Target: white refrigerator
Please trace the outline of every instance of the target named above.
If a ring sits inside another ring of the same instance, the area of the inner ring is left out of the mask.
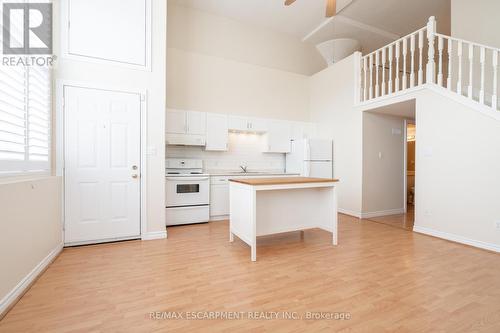
[[[329,140],[309,139],[304,139],[300,140],[295,140],[291,142],[291,152],[286,155],[286,173],[297,173],[304,177],[323,178],[333,178],[334,174],[334,160],[333,141]]]

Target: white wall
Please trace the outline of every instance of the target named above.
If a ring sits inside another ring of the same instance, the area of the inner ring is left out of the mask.
[[[240,171],[239,165],[248,166],[248,170],[283,172],[285,168],[285,154],[273,153],[263,153],[267,143],[263,135],[239,133],[229,133],[229,148],[227,152],[216,152],[206,151],[201,147],[192,147],[168,146],[166,154],[170,158],[194,158],[203,159],[205,170],[212,172],[220,170],[229,171]]]
[[[162,0],[152,0],[152,72],[129,69],[111,64],[102,64],[64,59],[60,54],[60,34],[54,34],[54,43],[55,53],[59,55],[54,75],[57,80],[67,80],[133,91],[140,91],[147,90],[147,146],[153,148],[157,152],[147,158],[147,220],[149,232],[165,231],[164,163],[165,129],[165,117],[166,103],[165,99],[166,83],[166,10],[166,2]],[[54,31],[60,31],[60,15],[59,2],[54,2]]]
[[[4,183],[0,185],[0,308],[0,318],[8,302],[15,300],[15,295],[9,293],[16,293],[15,287],[19,284],[51,253],[58,253],[62,246],[61,203],[60,197],[61,193],[61,179],[57,177],[48,177],[42,179],[30,181],[18,181],[10,183]]]
[[[476,1],[464,0],[451,0],[451,32],[452,36],[498,48],[500,48],[500,35],[498,32],[500,28],[500,24],[498,18],[500,11],[500,1],[496,0],[480,0]]]
[[[303,121],[307,121],[309,117],[308,112],[308,75],[326,67],[318,52],[310,45],[304,43],[292,36],[239,22],[234,20],[175,5],[169,5],[167,65],[168,70],[167,83],[167,95],[168,107],[201,111]]]
[[[404,196],[404,147],[405,143],[404,134],[404,119],[400,117],[364,112],[363,117],[363,195],[362,211],[364,216],[368,216],[376,214],[381,214],[388,215],[392,213],[396,214],[403,212],[405,207]]]
[[[302,121],[308,121],[308,76],[258,66],[211,56],[175,49],[168,49],[167,99],[169,108],[185,109],[206,112],[210,112]]]
[[[310,85],[310,109],[311,121],[319,123],[321,134],[327,138],[333,138],[335,154],[335,177],[340,179],[339,188],[339,208],[344,212],[359,216],[362,210],[361,204],[362,200],[362,113],[354,108],[355,80],[355,61],[357,55],[353,55],[312,76],[309,81]]]
[[[311,75],[327,67],[325,62],[313,45],[303,42],[297,37],[265,28],[261,26],[253,25],[225,17],[171,3],[168,12],[168,37],[169,43],[168,47],[244,63],[306,75]]]
[[[473,109],[431,91],[424,91],[418,95],[416,121],[417,136],[416,157],[416,185],[415,228],[425,228],[432,232],[445,233],[445,236],[452,236],[458,241],[468,240],[491,245],[496,246],[496,250],[500,252],[500,229],[495,228],[495,221],[500,222],[500,209],[498,191],[500,187],[500,178],[498,174],[500,167],[500,121],[488,117]]]

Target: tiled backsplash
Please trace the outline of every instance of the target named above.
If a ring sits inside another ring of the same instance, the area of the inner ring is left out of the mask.
[[[167,146],[166,153],[166,158],[196,158],[204,160],[204,170],[238,170],[240,165],[247,165],[249,170],[268,171],[284,171],[285,167],[285,154],[273,153],[262,153],[265,147],[264,136],[255,134],[235,133],[229,133],[229,150],[226,152],[217,152],[205,151],[203,147],[191,147]]]

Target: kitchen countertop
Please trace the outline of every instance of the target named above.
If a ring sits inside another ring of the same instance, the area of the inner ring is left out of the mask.
[[[250,171],[246,173],[237,171],[224,171],[226,170],[213,171],[207,170],[205,173],[209,174],[211,176],[250,176],[248,177],[257,176],[283,176],[287,175],[292,176],[297,176],[300,174],[296,173],[289,173],[278,171]]]
[[[242,184],[254,186],[265,185],[280,185],[299,184],[322,183],[334,183],[340,181],[336,179],[310,178],[306,177],[283,177],[281,178],[266,178],[244,179],[230,179],[230,182],[240,183]]]

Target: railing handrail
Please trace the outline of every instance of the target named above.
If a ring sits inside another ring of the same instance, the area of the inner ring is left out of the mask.
[[[498,98],[500,94],[499,90],[500,48],[485,45],[437,33],[435,17],[430,17],[426,26],[408,34],[380,48],[361,57],[360,65],[360,101],[366,101],[392,94],[425,84],[434,84],[478,102],[495,110],[500,104]],[[474,93],[475,89],[479,91],[478,99]],[[458,43],[458,47],[454,51],[454,43]],[[474,50],[480,49],[479,56]],[[458,56],[458,63],[454,60]],[[465,90],[463,84],[467,85]],[[454,66],[458,67],[453,71]],[[479,85],[480,89],[476,89]]]
[[[381,50],[389,47],[405,39],[407,39],[413,35],[415,35],[421,32],[422,30],[422,32],[426,31],[427,27],[428,26],[424,26],[424,27],[419,29],[404,36],[382,47],[367,54],[361,57],[363,58],[371,56],[371,55],[381,51]]]
[[[446,35],[438,33],[436,33],[436,36],[452,40],[457,42],[461,42],[467,44],[468,44],[482,48],[488,49],[492,51],[500,52],[500,48],[497,48],[474,42]]]

